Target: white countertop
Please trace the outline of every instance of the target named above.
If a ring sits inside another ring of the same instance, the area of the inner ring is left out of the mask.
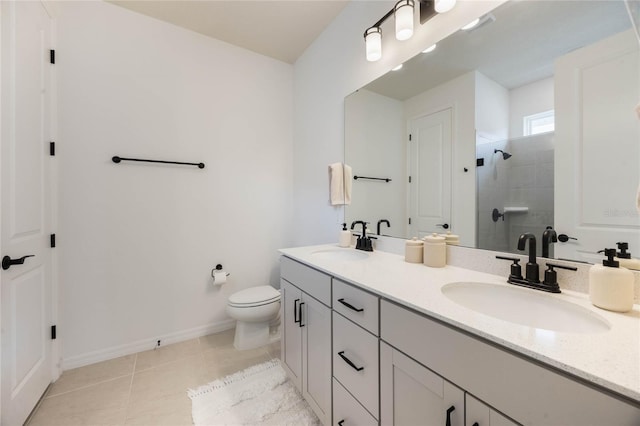
[[[635,304],[632,311],[622,314],[603,310],[591,305],[587,294],[565,290],[560,294],[548,294],[552,297],[568,301],[590,310],[607,321],[611,327],[609,331],[590,334],[570,333],[542,330],[505,321],[482,314],[457,304],[442,294],[441,289],[445,284],[466,281],[491,283],[509,286],[505,277],[483,273],[452,266],[433,268],[405,262],[403,256],[377,251],[372,253],[365,259],[348,261],[327,259],[312,255],[315,251],[331,249],[343,250],[334,245],[320,245],[279,250],[283,255],[374,293],[487,340],[625,396],[640,403],[640,306]],[[536,290],[523,289],[538,294],[547,294]]]

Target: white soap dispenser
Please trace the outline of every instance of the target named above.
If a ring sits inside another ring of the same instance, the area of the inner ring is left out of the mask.
[[[343,228],[340,233],[338,246],[341,247],[345,248],[350,247],[352,236],[351,232],[347,229],[347,225],[348,224],[344,223],[342,224]]]
[[[604,252],[607,259],[603,260],[601,265],[597,264],[593,265],[589,271],[589,291],[591,303],[596,306],[604,309],[619,312],[627,312],[633,308],[634,290],[633,292],[634,277],[632,272],[625,268],[619,266],[619,262],[613,259],[616,254],[616,249],[605,249]]]

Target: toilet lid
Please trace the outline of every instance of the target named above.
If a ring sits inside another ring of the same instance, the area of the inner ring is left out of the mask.
[[[234,305],[254,305],[259,304],[261,305],[274,302],[280,299],[280,292],[271,286],[259,286],[257,287],[248,288],[237,292],[229,296],[229,304]]]

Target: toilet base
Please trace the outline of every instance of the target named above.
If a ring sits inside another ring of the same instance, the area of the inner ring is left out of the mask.
[[[261,323],[237,321],[235,330],[234,345],[235,349],[240,350],[246,350],[253,349],[273,343],[280,340],[279,328],[278,327],[274,333],[269,331],[273,329],[268,322]]]

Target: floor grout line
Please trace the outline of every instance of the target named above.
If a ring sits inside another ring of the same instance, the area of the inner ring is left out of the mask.
[[[50,399],[69,394],[77,391],[86,389],[116,380],[121,379],[130,375],[131,374],[124,374],[117,376],[113,377],[93,383],[75,388],[70,390],[55,394],[51,395],[47,395],[44,399]]]
[[[131,379],[129,387],[129,391],[127,396],[125,409],[123,423],[125,425],[129,415],[129,410],[131,402],[132,389],[135,376],[136,372],[136,367],[138,354],[136,353],[135,355],[131,377]]]

